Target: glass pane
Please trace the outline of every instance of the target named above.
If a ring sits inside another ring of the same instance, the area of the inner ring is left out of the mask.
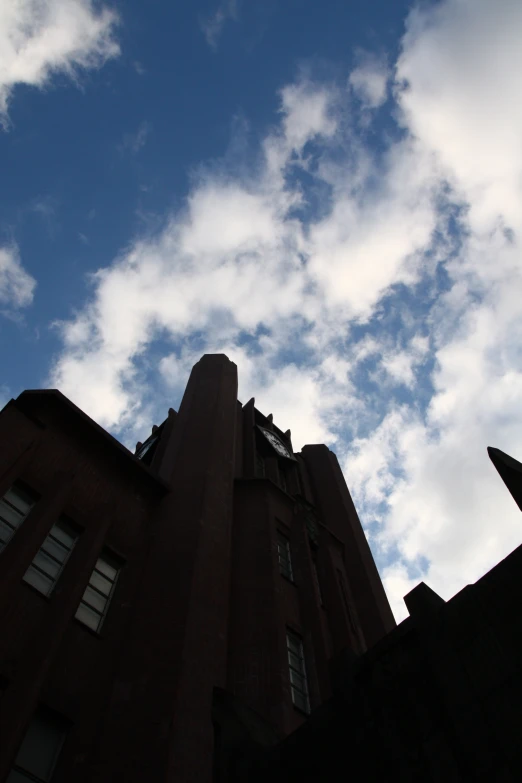
[[[112,565],[108,562],[107,558],[99,558],[96,564],[96,569],[100,571],[104,574],[110,579],[114,581],[116,577],[118,569]]]
[[[4,545],[8,542],[14,533],[15,532],[11,526],[0,520],[0,547],[2,544]]]
[[[299,657],[297,656],[293,653],[289,651],[288,653],[289,665],[294,669],[297,671],[301,672],[302,670],[302,663]]]
[[[50,536],[48,536],[42,546],[41,551],[43,550],[57,560],[62,564],[65,563],[70,553],[70,550]]]
[[[7,503],[2,499],[0,501],[0,518],[11,524],[14,528],[18,527],[21,523],[24,517],[22,513],[15,509]]]
[[[48,577],[45,576],[32,567],[31,565],[22,579],[33,586],[45,595],[50,594],[54,585],[54,581]]]
[[[107,603],[107,599],[88,586],[85,591],[82,599],[94,608],[103,614]]]
[[[95,612],[84,604],[81,602],[76,613],[76,618],[85,624],[89,627],[96,631],[99,627],[101,625],[102,617]]]
[[[65,522],[61,520],[61,521],[53,526],[50,532],[53,537],[57,539],[68,548],[72,550],[77,535],[75,531]]]
[[[57,563],[44,552],[41,548],[33,560],[33,565],[44,571],[46,575],[50,576],[55,581],[61,568],[61,565]]]
[[[301,657],[301,651],[302,647],[300,639],[292,635],[288,634],[287,637],[287,644],[288,648],[298,656]]]
[[[302,675],[297,673],[292,669],[290,669],[290,680],[292,685],[302,692],[306,692],[306,688],[304,679]]]
[[[65,733],[62,727],[50,716],[42,715],[37,712],[30,724],[28,730],[17,755],[15,764],[28,772],[44,781],[50,780],[55,762],[62,745]]]
[[[7,500],[24,514],[27,514],[33,504],[34,506],[35,499],[27,492],[19,486],[15,486],[10,488],[5,494],[4,496]]]
[[[111,582],[95,570],[94,570],[91,575],[89,582],[92,586],[96,588],[103,593],[108,597],[111,591],[112,587],[112,582]]]
[[[293,702],[298,708],[307,713],[309,712],[309,707],[308,700],[306,696],[292,689],[292,694]]]

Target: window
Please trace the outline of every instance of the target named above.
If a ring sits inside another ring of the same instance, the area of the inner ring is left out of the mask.
[[[20,484],[16,483],[10,488],[0,500],[0,552],[3,550],[25,518],[34,504],[36,499],[25,489]]]
[[[7,779],[7,783],[21,783],[25,781],[35,781],[39,783],[46,783],[50,781],[68,729],[66,722],[58,716],[42,708],[37,711],[32,720],[16,757],[15,763]]]
[[[349,624],[352,632],[356,637],[356,630],[354,621],[353,614],[347,595],[344,583],[343,575],[341,570],[337,569],[338,579],[342,597],[345,608],[348,618]]]
[[[157,429],[140,448],[137,452],[135,456],[145,464],[150,465],[152,461],[157,445],[159,441],[160,433]]]
[[[258,477],[265,477],[265,461],[262,455],[258,452],[256,452],[256,473]]]
[[[98,559],[75,616],[79,620],[90,628],[96,631],[100,629],[108,610],[109,604],[113,594],[115,585],[121,565],[110,553],[104,552]]]
[[[45,595],[50,595],[69,557],[77,539],[77,533],[65,518],[61,518],[58,522],[54,524],[23,578],[27,582]]]
[[[293,581],[293,577],[290,548],[290,543],[287,537],[283,535],[279,530],[278,533],[278,539],[277,543],[278,547],[278,556],[280,571],[281,574],[292,581]]]
[[[312,566],[314,579],[321,606],[323,605],[323,599],[319,580],[318,576],[317,565],[315,559],[313,559],[312,562]]]
[[[286,492],[288,491],[287,486],[286,474],[284,469],[281,464],[280,462],[278,465],[279,480],[279,484],[282,489]]]
[[[290,680],[293,705],[308,715],[310,712],[310,705],[306,672],[302,639],[294,632],[287,630],[287,646]]]

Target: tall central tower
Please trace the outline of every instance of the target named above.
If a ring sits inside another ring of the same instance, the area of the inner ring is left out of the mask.
[[[14,769],[29,779],[107,783],[114,780],[212,783],[213,765],[223,729],[216,694],[226,695],[248,719],[280,739],[300,726],[331,694],[328,660],[347,647],[357,656],[374,644],[396,625],[361,525],[335,455],[324,445],[309,445],[294,454],[289,429],[258,410],[253,399],[243,406],[237,399],[237,368],[225,355],[206,355],[193,368],[179,411],[170,410],[167,419],[131,454],[57,391],[25,392],[8,404],[0,416],[0,432],[7,447],[0,459],[0,613],[10,618],[9,630],[0,641],[0,732],[3,739],[0,781],[10,780]],[[28,778],[37,773],[26,767],[28,739],[52,724],[57,747],[47,777]],[[68,554],[47,574],[46,557],[59,529],[68,533]]]

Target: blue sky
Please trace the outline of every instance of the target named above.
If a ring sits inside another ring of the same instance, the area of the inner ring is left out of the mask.
[[[485,446],[494,445],[522,458],[522,396],[520,231],[522,227],[521,5],[513,0],[446,0],[424,4],[295,0],[123,3],[82,0],[5,0],[0,11],[0,341],[4,370],[0,391],[3,402],[26,388],[57,387],[127,445],[143,439],[169,406],[177,406],[191,367],[203,352],[225,351],[239,366],[241,400],[251,398],[284,429],[291,427],[296,449],[308,442],[326,442],[336,451],[357,504],[397,618],[406,614],[401,597],[422,578],[446,598],[476,579],[520,543],[518,512],[488,461]]]

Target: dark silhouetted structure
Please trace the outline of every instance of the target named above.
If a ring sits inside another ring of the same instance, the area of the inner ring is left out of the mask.
[[[289,783],[306,780],[462,782],[522,780],[522,547],[447,603],[422,583],[404,598],[411,615],[396,627],[366,539],[334,453],[322,445],[307,446],[294,455],[290,436],[255,408],[253,399],[243,406],[237,400],[237,370],[225,356],[204,356],[193,369],[181,404],[132,454],[57,391],[28,391],[9,403],[0,415],[0,697],[0,783],[26,780],[59,783]],[[522,465],[494,448],[489,455],[520,507]]]
[[[178,413],[173,411],[132,454],[57,391],[26,391],[1,412],[0,493],[0,781],[18,781],[167,783],[223,781],[241,774],[241,764],[265,763],[266,748],[275,748],[333,698],[329,659],[349,653],[360,660],[396,626],[359,519],[335,456],[325,445],[306,445],[300,454],[293,453],[290,435],[256,409],[253,399],[243,406],[237,400],[237,367],[223,355],[205,355],[193,369]]]

